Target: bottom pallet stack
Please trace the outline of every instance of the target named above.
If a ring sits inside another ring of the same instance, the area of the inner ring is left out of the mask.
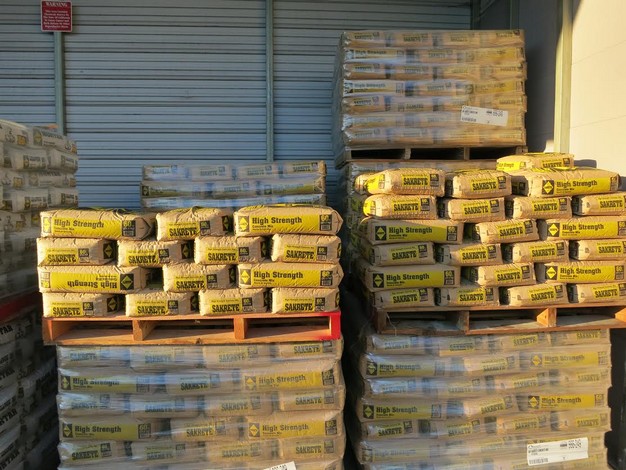
[[[265,469],[275,465],[293,462],[299,470],[341,470],[345,444],[343,417],[345,390],[340,362],[343,344],[341,340],[304,343],[288,343],[200,346],[58,347],[59,379],[58,401],[61,469],[87,466],[92,469],[110,469],[120,463],[127,468],[208,470],[213,469]]]
[[[348,347],[356,376],[348,378],[348,389],[352,392],[348,426],[357,458],[366,470],[462,470],[506,470],[536,468],[555,469],[608,469],[604,437],[610,429],[611,415],[606,395],[611,383],[610,342],[608,329],[564,332],[454,337],[437,337],[365,334],[357,347]]]
[[[11,319],[0,323],[0,468],[5,470],[38,469],[50,469],[55,468],[56,459],[54,450],[58,441],[56,426],[57,417],[55,400],[56,368],[53,348],[44,348],[41,339],[41,329],[35,320],[42,314],[37,309],[29,308],[18,313]]]

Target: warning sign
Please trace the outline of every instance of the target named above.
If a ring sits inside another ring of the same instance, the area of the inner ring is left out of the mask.
[[[41,0],[41,30],[45,32],[72,32],[72,1],[53,1]]]

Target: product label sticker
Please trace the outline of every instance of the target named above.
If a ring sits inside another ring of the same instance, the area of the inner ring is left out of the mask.
[[[505,127],[508,121],[508,111],[470,106],[462,106],[461,113],[461,122],[466,122],[470,123],[491,125]]]
[[[588,459],[588,438],[580,438],[527,445],[527,462],[529,466],[533,466],[584,459]]]
[[[294,461],[290,462],[273,466],[266,469],[264,470],[297,470],[297,468]]]

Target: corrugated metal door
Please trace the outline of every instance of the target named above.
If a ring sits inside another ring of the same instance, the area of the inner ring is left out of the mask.
[[[47,125],[55,123],[54,92],[53,34],[49,33],[41,33],[40,26],[39,2],[18,0],[2,0],[0,4],[0,118],[31,124]]]
[[[147,163],[208,160],[262,160],[266,158],[265,0],[106,0],[74,0],[74,32],[65,35],[67,130],[78,142],[81,161],[78,175],[82,205],[138,207],[141,166]],[[340,31],[359,29],[469,28],[470,2],[455,0],[320,0],[274,0],[275,86],[275,159],[326,159],[332,169],[331,135],[331,92],[334,58]],[[39,0],[3,0],[0,21],[0,115],[22,122],[44,124],[54,122],[54,97],[52,35],[39,32]],[[338,175],[333,169],[329,177],[329,193],[334,193]]]
[[[66,37],[67,129],[78,142],[81,159],[79,174],[81,204],[132,207],[139,206],[139,183],[142,164],[190,160],[265,159],[265,6],[263,0],[151,0],[74,0],[75,32]]]
[[[446,1],[392,0],[345,0],[339,1],[275,0],[275,153],[277,159],[327,159],[332,169],[331,131],[332,127],[331,110],[332,81],[335,57],[340,33],[349,30],[370,29],[374,30],[397,29],[468,29],[470,24],[470,13],[469,2]],[[328,178],[329,194],[335,194],[338,173],[332,170]]]

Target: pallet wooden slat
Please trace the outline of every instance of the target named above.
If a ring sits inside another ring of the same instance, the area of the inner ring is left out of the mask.
[[[304,314],[247,314],[212,317],[194,315],[132,318],[121,315],[92,318],[43,318],[43,335],[46,344],[63,345],[119,345],[142,344],[220,344],[246,342],[309,341],[333,340],[341,338],[340,311]]]

